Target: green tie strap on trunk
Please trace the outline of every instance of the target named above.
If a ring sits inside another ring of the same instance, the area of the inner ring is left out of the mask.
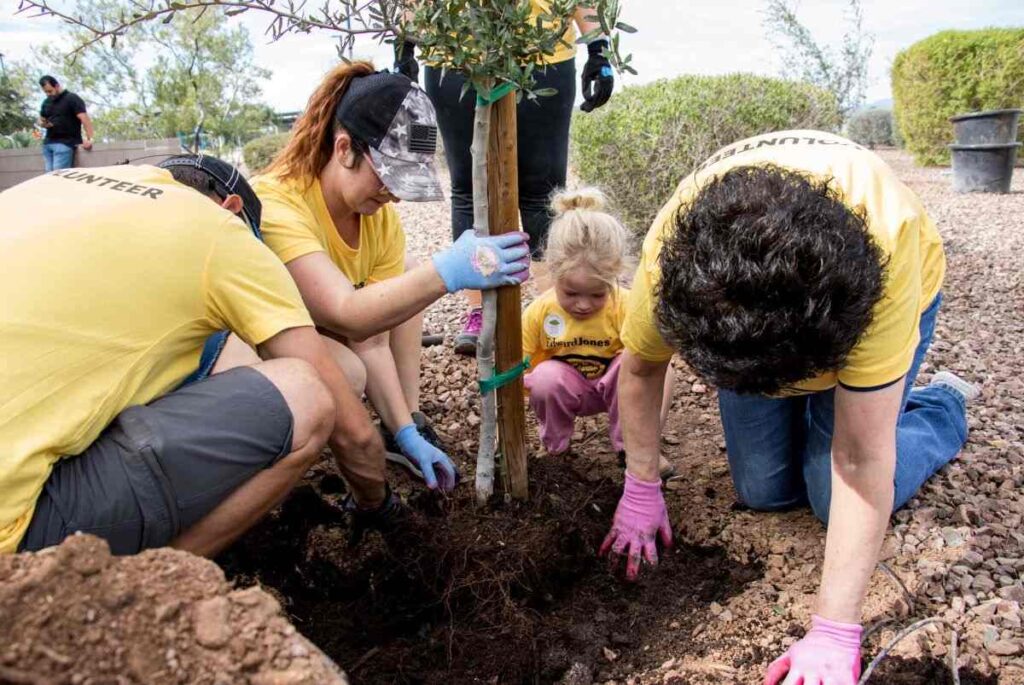
[[[486,98],[477,93],[476,104],[479,107],[495,103],[510,92],[514,90],[513,84],[508,83],[504,83],[490,90],[490,96]]]
[[[517,365],[503,372],[496,374],[487,380],[478,380],[481,396],[508,384],[524,373],[530,366],[530,357],[526,357]]]

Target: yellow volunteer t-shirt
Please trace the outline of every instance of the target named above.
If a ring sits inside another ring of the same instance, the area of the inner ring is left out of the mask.
[[[348,245],[338,233],[325,203],[319,180],[308,184],[293,180],[282,181],[272,176],[260,176],[253,179],[252,185],[262,203],[261,231],[264,240],[284,263],[314,252],[325,252],[357,289],[369,283],[382,281],[403,274],[405,265],[405,236],[397,213],[393,205],[387,204],[371,216],[361,215],[359,244],[355,247]]]
[[[533,301],[525,310],[522,323],[524,356],[531,357],[531,368],[551,359],[562,361],[574,367],[585,377],[592,380],[599,378],[606,372],[609,365],[623,349],[620,332],[626,313],[626,303],[630,291],[621,288],[610,295],[603,310],[585,320],[575,319],[559,305],[555,289],[550,289]]]
[[[892,170],[875,153],[839,136],[814,130],[796,130],[767,134],[740,141],[718,151],[681,182],[670,200],[659,212],[644,241],[640,263],[635,276],[622,335],[627,350],[648,361],[666,361],[674,352],[658,331],[654,310],[653,294],[661,274],[658,262],[663,236],[674,227],[674,217],[710,179],[738,166],[772,164],[820,178],[830,178],[848,206],[865,211],[871,234],[889,260],[884,296],[875,308],[873,322],[848,357],[843,368],[796,384],[785,392],[815,392],[833,387],[838,383],[851,388],[869,389],[896,381],[908,371],[919,340],[919,316],[935,299],[944,277],[945,259],[940,236],[916,195],[900,181]]]
[[[230,329],[254,346],[289,328],[313,325],[292,280],[280,261],[241,221],[199,193],[175,182],[167,171],[149,166],[119,166],[84,170],[68,169],[41,176],[0,193],[0,275],[5,287],[0,303],[0,552],[14,552],[28,525],[37,498],[56,460],[83,452],[125,407],[147,403],[173,389],[197,367],[204,340],[217,330]]]

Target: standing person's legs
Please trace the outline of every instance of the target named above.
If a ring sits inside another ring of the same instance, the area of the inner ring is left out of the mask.
[[[536,88],[554,88],[558,93],[549,97],[540,97],[535,100],[523,98],[517,108],[519,196],[519,204],[523,228],[530,236],[533,258],[538,261],[542,258],[552,217],[549,208],[550,196],[554,190],[565,186],[568,160],[569,133],[576,88],[576,74],[575,61],[571,59],[535,70]],[[545,274],[536,279],[536,287],[539,293],[551,286]]]
[[[54,151],[52,145],[48,143],[44,143],[42,146],[42,153],[44,161],[44,171],[49,172],[54,170]]]
[[[453,242],[465,231],[473,228],[473,196],[471,147],[475,112],[475,90],[471,89],[460,99],[461,91],[464,80],[461,75],[449,72],[441,82],[441,69],[427,66],[424,72],[424,82],[425,90],[435,107],[451,183],[451,223]],[[482,322],[480,314],[481,296],[480,291],[465,291],[469,311],[464,329],[455,340],[455,351],[460,354],[475,355],[476,342]]]
[[[298,360],[278,359],[225,373],[175,391],[146,405],[126,408],[83,454],[59,460],[48,479],[20,548],[34,551],[57,543],[77,530],[104,537],[117,555],[169,544],[198,554],[213,555],[227,546],[281,500],[320,453],[332,428],[334,403],[312,367]]]
[[[52,154],[52,170],[69,169],[74,166],[74,161],[75,147],[60,143],[51,144]]]
[[[750,394],[740,394],[727,390],[719,389],[719,405],[731,474],[739,499],[750,508],[761,510],[779,510],[791,508],[806,502],[806,491],[801,468],[801,460],[805,427],[806,397],[776,398]]]
[[[529,393],[530,405],[538,419],[541,439],[545,449],[552,454],[559,454],[568,451],[574,427],[575,418],[579,415],[584,403],[594,391],[593,385],[569,364],[555,360],[547,360],[538,365],[524,377],[524,384]]]
[[[922,313],[919,326],[920,340],[905,381],[903,409],[897,425],[894,510],[903,506],[934,473],[956,456],[966,441],[967,433],[965,399],[959,392],[938,383],[919,388],[912,387],[933,338],[937,315],[941,305],[941,295]],[[804,472],[808,487],[808,496],[816,516],[827,524],[831,490],[831,449],[834,413],[834,391],[816,394],[810,401],[808,411],[808,437],[804,460]]]
[[[471,150],[475,112],[475,90],[471,89],[460,99],[464,78],[456,73],[448,72],[441,82],[441,70],[427,65],[424,72],[424,89],[435,108],[439,128],[442,138],[445,157],[451,179],[451,222],[453,241],[465,231],[473,227],[472,155]]]

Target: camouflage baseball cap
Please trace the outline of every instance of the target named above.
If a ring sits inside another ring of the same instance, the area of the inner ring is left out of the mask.
[[[386,72],[354,78],[336,109],[335,117],[354,137],[368,142],[370,162],[383,183],[394,196],[407,201],[439,201],[443,196],[434,160],[438,132],[435,110],[425,93],[413,82],[403,75]]]

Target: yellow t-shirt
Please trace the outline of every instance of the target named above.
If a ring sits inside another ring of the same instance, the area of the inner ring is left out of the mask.
[[[842,137],[818,131],[798,130],[767,134],[740,141],[717,152],[680,183],[669,202],[661,209],[645,239],[632,290],[622,336],[627,350],[648,361],[666,361],[674,352],[659,333],[653,309],[653,293],[661,274],[658,261],[664,234],[672,229],[674,217],[710,179],[738,166],[772,164],[820,178],[830,178],[848,206],[865,211],[869,230],[889,261],[883,297],[875,307],[873,321],[840,369],[799,383],[785,392],[814,392],[834,387],[838,382],[850,388],[872,388],[896,381],[908,371],[919,340],[919,317],[938,294],[944,276],[945,259],[940,236],[916,195],[899,180],[893,171],[874,153]]]
[[[293,281],[277,257],[237,218],[197,192],[173,181],[169,172],[150,166],[116,166],[84,170],[68,169],[41,176],[0,193],[0,277],[5,284],[0,302],[0,552],[14,552],[27,527],[36,501],[57,459],[82,453],[125,407],[147,403],[173,389],[197,367],[204,340],[217,330],[230,329],[255,346],[287,328],[313,325]]]
[[[525,310],[522,324],[524,356],[531,357],[531,367],[535,367],[544,361],[555,359],[569,364],[575,368],[585,377],[592,380],[599,378],[605,373],[610,363],[623,349],[620,332],[626,313],[626,303],[630,292],[622,287],[610,295],[603,310],[585,320],[575,319],[558,304],[556,291],[552,288],[535,299]]]
[[[568,45],[560,44],[556,47],[554,54],[548,55],[544,55],[540,62],[547,64],[554,64],[575,58],[576,48],[575,42],[577,37],[574,21],[570,20],[569,25],[566,31],[563,35],[563,40]],[[550,2],[547,0],[531,0],[531,14],[530,21],[535,22],[537,17],[543,13],[550,13]]]
[[[264,240],[284,263],[314,252],[324,252],[356,288],[400,275],[405,271],[405,237],[397,211],[388,203],[372,215],[361,215],[359,246],[354,248],[347,244],[338,233],[327,209],[318,179],[309,184],[293,180],[283,181],[271,176],[260,176],[253,179],[252,185],[262,203],[261,231]]]
[[[539,64],[555,64],[575,58],[577,33],[575,27],[575,20],[571,17],[563,37],[564,44],[558,44],[553,53],[540,55],[536,61]],[[550,14],[551,4],[549,0],[530,0],[531,9],[530,20],[532,26],[541,14]],[[440,61],[428,60],[427,64],[435,67],[439,66]],[[553,26],[553,22],[544,22],[545,26],[549,28]]]

